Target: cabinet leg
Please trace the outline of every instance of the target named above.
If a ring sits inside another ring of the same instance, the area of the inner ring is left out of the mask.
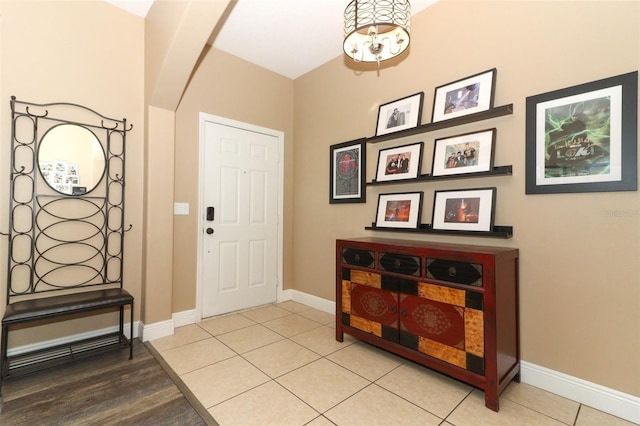
[[[499,397],[497,394],[497,390],[496,392],[488,390],[486,391],[485,392],[485,406],[490,409],[496,412],[500,411],[499,410]]]
[[[341,342],[345,341],[344,340],[344,338],[343,333],[341,328],[337,327],[336,328],[336,341]]]

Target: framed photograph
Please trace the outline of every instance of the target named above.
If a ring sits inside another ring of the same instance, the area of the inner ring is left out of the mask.
[[[382,228],[393,228],[416,229],[419,227],[419,223],[421,216],[421,208],[423,196],[423,192],[409,192],[405,193],[401,193],[379,194],[375,226]]]
[[[70,176],[79,176],[78,167],[78,165],[76,164],[68,164],[67,169],[67,174]]]
[[[487,188],[441,191],[435,191],[434,204],[432,222],[432,229],[437,230],[478,231],[492,231],[494,224],[494,216],[496,193],[496,187]]]
[[[388,134],[407,129],[414,128],[421,124],[421,120],[424,92],[420,92],[410,96],[384,104],[379,106],[378,117],[376,132],[376,136]]]
[[[48,182],[53,183],[54,164],[50,162],[39,162],[39,169],[43,178]]]
[[[49,182],[55,185],[56,185],[64,183],[65,173],[55,171],[49,176],[53,179]]]
[[[526,194],[596,192],[637,190],[637,131],[638,71],[529,97],[526,101]]]
[[[54,163],[54,168],[55,172],[62,173],[66,174],[67,170],[67,163],[64,161],[57,161],[55,162]]]
[[[476,132],[463,134],[435,140],[432,168],[432,176],[442,176],[483,172],[492,170],[495,147],[496,128]]]
[[[413,179],[419,176],[421,169],[421,160],[424,143],[421,142],[387,149],[379,150],[376,178],[377,182]]]
[[[366,176],[366,138],[356,140],[330,146],[330,204],[343,203],[366,203],[366,188],[365,184]]]
[[[438,122],[471,114],[491,109],[493,105],[495,89],[495,82],[497,70],[498,69],[494,68],[478,74],[440,86],[435,89],[434,103],[432,114],[432,122]]]
[[[72,195],[82,195],[86,193],[86,187],[82,186],[73,186],[72,189]]]
[[[79,185],[79,180],[78,176],[67,175],[64,180],[64,183],[67,184],[75,186]]]
[[[71,193],[71,186],[67,184],[66,184],[57,183],[53,185],[53,188],[57,191],[62,193],[67,194]]]

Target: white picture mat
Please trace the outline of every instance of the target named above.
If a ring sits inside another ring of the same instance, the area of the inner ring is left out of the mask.
[[[456,191],[436,192],[435,194],[432,229],[451,230],[478,231],[490,231],[491,227],[494,190],[490,189],[482,189],[480,190],[468,190]],[[463,199],[465,198],[469,199],[474,198],[480,198],[480,202],[478,212],[478,223],[469,223],[445,222],[446,208],[446,201],[452,199]]]
[[[545,185],[569,184],[622,181],[622,129],[620,124],[622,120],[622,85],[616,86],[540,103],[536,105],[536,185],[540,186]],[[546,146],[545,141],[546,123],[546,109],[600,98],[610,96],[610,173],[606,174],[579,176],[545,177],[545,156]]]
[[[422,110],[421,105],[423,98],[423,93],[419,93],[405,98],[382,105],[379,108],[378,118],[376,130],[376,136],[383,135],[416,127],[418,126],[420,119],[419,115]],[[397,108],[399,112],[404,114],[404,124],[391,127],[387,127],[389,119],[395,108]]]
[[[422,198],[422,192],[416,193],[383,194],[379,194],[379,198],[376,219],[376,227],[401,228],[408,228],[410,229],[417,228],[419,221],[420,205]],[[410,202],[410,213],[407,221],[395,221],[386,219],[386,214],[389,202],[397,202],[399,201],[406,201]]]
[[[491,108],[494,72],[490,71],[479,75],[473,76],[451,84],[436,89],[436,96],[434,101],[433,118],[433,122],[437,122],[471,114],[487,110]],[[463,88],[472,84],[480,84],[478,100],[478,105],[464,110],[451,112],[445,114],[446,102],[446,93]]]
[[[418,143],[389,149],[379,150],[378,161],[376,176],[376,181],[391,181],[415,178],[419,176],[420,172],[419,168],[421,163],[421,158],[423,146],[423,143]],[[409,163],[408,171],[404,173],[386,174],[386,167],[389,158],[410,152],[411,157]]]
[[[488,171],[492,168],[492,154],[494,139],[494,129],[474,133],[462,135],[455,137],[437,140],[435,144],[432,175],[437,176],[441,176]],[[463,145],[468,142],[472,142],[477,140],[479,148],[476,149],[477,155],[477,164],[472,166],[467,166],[455,168],[447,168],[446,163],[447,157],[446,152],[448,146],[457,145]]]

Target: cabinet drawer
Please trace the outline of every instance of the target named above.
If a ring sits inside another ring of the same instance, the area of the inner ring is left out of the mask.
[[[471,285],[479,287],[483,287],[483,265],[458,261],[443,259],[436,259],[428,258],[426,261],[426,277],[432,279],[460,284]]]
[[[421,272],[421,258],[418,256],[414,256],[395,253],[385,253],[380,253],[379,266],[381,270],[405,275],[416,276],[420,276]]]
[[[373,251],[371,251],[353,248],[343,248],[341,255],[343,262],[350,265],[369,268],[373,268],[375,260],[375,255]]]

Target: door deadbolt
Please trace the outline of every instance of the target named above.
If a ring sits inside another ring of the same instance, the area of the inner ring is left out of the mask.
[[[210,235],[214,233],[214,232],[213,228],[207,228],[206,231],[206,233]]]

